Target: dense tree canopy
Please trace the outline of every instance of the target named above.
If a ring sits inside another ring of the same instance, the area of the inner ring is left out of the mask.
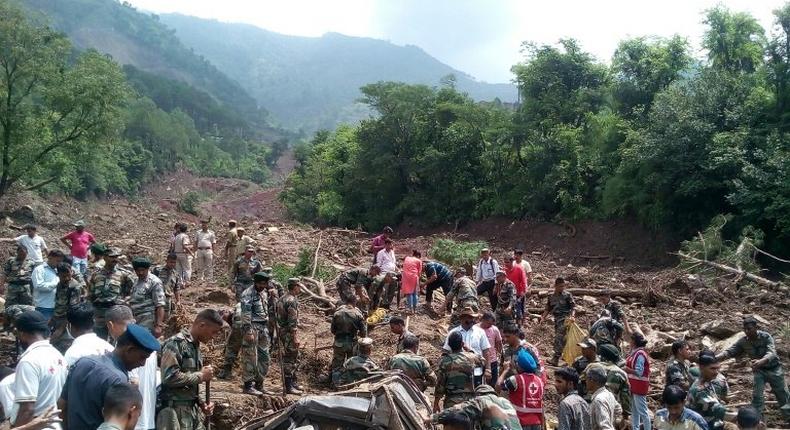
[[[790,4],[775,12],[777,24],[768,37],[753,17],[719,6],[706,12],[705,59],[694,59],[684,37],[631,39],[622,41],[608,65],[598,61],[573,40],[561,40],[557,46],[525,45],[525,60],[513,68],[523,101],[515,110],[496,103],[476,103],[454,89],[451,79],[441,88],[383,82],[363,87],[363,101],[377,114],[357,126],[320,133],[299,154],[299,165],[281,196],[291,213],[300,219],[374,228],[407,220],[428,223],[456,222],[489,215],[525,216],[571,220],[583,217],[635,216],[647,225],[689,235],[703,228],[718,214],[729,214],[728,235],[761,230],[769,249],[790,253],[790,168],[787,106],[790,100]]]

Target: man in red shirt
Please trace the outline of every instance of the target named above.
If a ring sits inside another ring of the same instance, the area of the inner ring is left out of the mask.
[[[84,278],[86,274],[88,261],[88,249],[92,244],[96,242],[94,236],[85,230],[85,223],[82,219],[74,223],[75,230],[60,239],[62,243],[69,247],[71,256],[73,260],[72,266],[74,270],[79,271]]]
[[[516,319],[519,325],[523,327],[524,321],[525,301],[526,295],[528,292],[527,277],[522,266],[514,263],[514,257],[507,257],[505,260],[505,270],[507,278],[516,286],[517,297],[516,314]]]

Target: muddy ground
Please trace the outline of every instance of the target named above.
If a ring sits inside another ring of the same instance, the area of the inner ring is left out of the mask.
[[[500,219],[430,230],[405,225],[396,232],[396,252],[400,258],[415,248],[427,252],[435,238],[485,239],[499,259],[514,245],[526,248],[537,280],[534,287],[545,288],[555,276],[564,276],[572,288],[608,288],[643,292],[638,298],[626,300],[629,319],[647,332],[658,331],[675,335],[685,334],[697,350],[718,339],[700,332],[702,323],[721,318],[724,332],[737,330],[742,313],[757,313],[769,322],[766,329],[774,335],[786,370],[790,361],[790,298],[780,293],[759,290],[750,286],[737,287],[731,279],[693,279],[673,267],[675,263],[669,254],[678,242],[644,230],[630,222],[587,222],[572,226],[530,221],[512,221]],[[128,256],[147,255],[159,262],[163,261],[174,222],[185,221],[194,226],[199,217],[176,211],[178,200],[186,191],[195,190],[202,194],[201,216],[212,216],[211,226],[222,240],[227,218],[236,218],[258,242],[265,264],[296,264],[301,247],[315,248],[320,238],[319,262],[333,271],[369,263],[369,257],[364,251],[371,234],[359,231],[329,228],[323,229],[286,222],[282,206],[276,200],[277,189],[265,189],[239,180],[198,178],[182,173],[163,179],[135,200],[119,199],[80,201],[54,197],[44,199],[25,193],[6,200],[0,221],[0,235],[14,237],[25,222],[36,221],[51,248],[57,246],[57,238],[66,233],[74,219],[85,219],[99,241],[111,241],[122,247]],[[302,382],[309,394],[329,391],[319,380],[327,372],[332,350],[314,350],[331,344],[329,317],[305,296],[302,303],[302,326],[299,337],[302,348]],[[216,429],[230,429],[247,420],[297,399],[293,396],[258,399],[242,394],[238,363],[233,380],[212,382],[212,398],[219,404],[213,420]],[[231,308],[232,295],[225,272],[226,262],[220,258],[215,265],[215,282],[194,282],[184,293],[184,303],[173,326],[187,322],[201,308]],[[421,337],[421,352],[433,363],[437,362],[449,319],[422,311],[410,318],[410,330]],[[731,387],[731,407],[751,400],[751,374],[743,361],[730,360],[723,368]],[[394,353],[395,339],[386,326],[373,328],[371,335],[378,346],[373,356],[380,365]],[[538,346],[543,356],[551,356],[551,327],[531,324],[525,328],[527,339]],[[576,297],[580,308],[578,320],[583,329],[589,326],[600,307],[593,297]],[[654,351],[653,375],[654,395],[663,385],[665,357]],[[221,366],[222,338],[217,339],[205,348],[209,364]],[[279,365],[275,356],[267,380],[267,388],[277,391],[281,388]],[[0,364],[9,364],[12,338],[0,337]],[[550,413],[555,411],[558,397],[552,385],[547,390],[546,400]],[[776,405],[768,403],[769,424],[778,428]],[[531,308],[545,306],[543,298],[532,296]],[[325,279],[330,297],[336,297],[331,279]],[[4,245],[3,250],[9,254],[13,247]],[[650,409],[659,407],[653,397]],[[665,347],[661,341],[654,348]]]

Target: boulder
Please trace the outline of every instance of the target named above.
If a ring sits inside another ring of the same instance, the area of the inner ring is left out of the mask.
[[[715,319],[702,324],[700,329],[703,334],[707,334],[719,339],[724,339],[733,335],[739,331],[735,325],[722,319]]]
[[[715,343],[710,349],[714,352],[718,354],[724,351],[733,345],[741,338],[745,336],[745,333],[739,332],[727,338]]]

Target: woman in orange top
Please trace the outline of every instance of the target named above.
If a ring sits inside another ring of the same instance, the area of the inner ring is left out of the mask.
[[[411,257],[406,257],[403,262],[402,269],[402,276],[401,293],[406,299],[406,305],[408,310],[412,313],[416,311],[417,304],[418,300],[417,296],[418,292],[417,289],[419,282],[419,278],[422,271],[423,264],[421,260],[421,252],[414,250]]]

